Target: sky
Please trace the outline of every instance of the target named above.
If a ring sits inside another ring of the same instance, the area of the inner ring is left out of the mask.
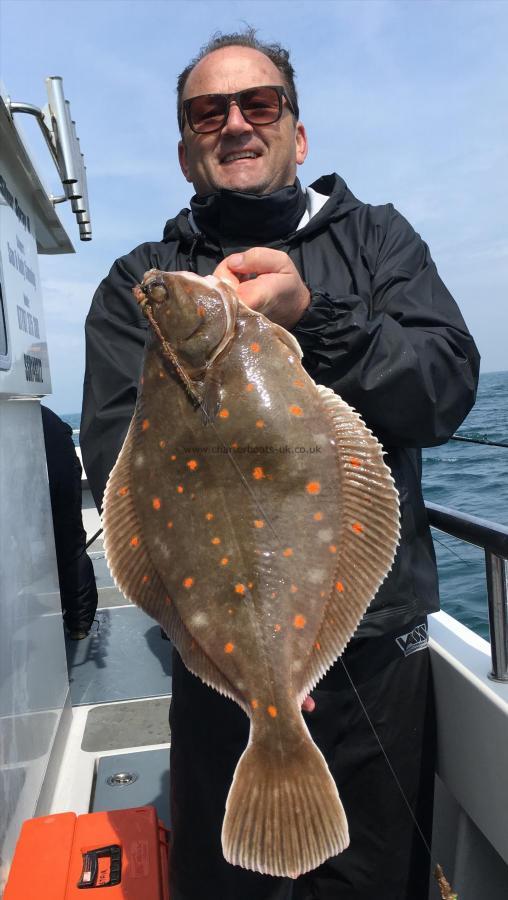
[[[84,323],[94,291],[115,260],[140,243],[161,238],[164,223],[188,203],[193,191],[180,172],[176,152],[178,133],[175,112],[177,75],[215,31],[237,31],[247,23],[258,29],[259,38],[286,45],[297,73],[301,118],[307,129],[311,151],[297,175],[305,186],[323,174],[338,172],[358,198],[372,204],[394,203],[428,243],[441,276],[456,299],[481,351],[483,372],[508,370],[508,180],[507,176],[508,126],[508,3],[503,0],[342,0],[258,0],[222,2],[193,0],[0,0],[0,76],[13,100],[45,106],[45,76],[60,75],[76,124],[87,169],[93,240],[81,243],[74,217],[66,205],[57,208],[77,252],[72,255],[39,257],[53,388],[48,404],[58,413],[80,412],[84,366]],[[48,192],[61,193],[58,176],[35,121],[25,115],[20,125]]]

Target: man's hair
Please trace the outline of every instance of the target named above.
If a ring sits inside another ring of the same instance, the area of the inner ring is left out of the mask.
[[[295,74],[294,69],[290,62],[290,52],[277,43],[268,44],[257,39],[254,27],[248,26],[244,32],[225,34],[217,31],[206,44],[202,46],[199,52],[179,75],[177,82],[177,113],[179,125],[183,128],[182,115],[182,98],[185,85],[192,70],[204,57],[215,51],[225,47],[236,46],[246,47],[259,51],[269,58],[281,72],[286,90],[297,120],[299,116],[297,93],[295,85]]]

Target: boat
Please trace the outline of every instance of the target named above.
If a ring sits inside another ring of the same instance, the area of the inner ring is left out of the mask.
[[[90,635],[82,641],[69,641],[63,629],[39,400],[52,392],[37,255],[74,252],[54,206],[66,199],[74,208],[82,241],[92,238],[83,160],[60,78],[47,79],[48,105],[45,109],[11,101],[3,87],[0,92],[0,135],[3,149],[0,182],[0,305],[0,796],[0,888],[6,885],[23,821],[72,811],[77,814],[155,805],[159,819],[169,828],[169,739],[168,710],[171,697],[170,645],[156,623],[123,597],[113,583],[106,566],[99,516],[83,474],[83,519],[100,594],[97,617]],[[432,863],[440,863],[459,900],[505,900],[508,895],[508,607],[507,588],[508,528],[427,503],[430,522],[437,529],[484,548],[491,642],[486,641],[443,611],[429,617],[430,646],[437,707],[438,737]],[[48,196],[17,124],[20,112],[36,116],[62,181],[63,197]],[[428,897],[439,896],[434,882]]]

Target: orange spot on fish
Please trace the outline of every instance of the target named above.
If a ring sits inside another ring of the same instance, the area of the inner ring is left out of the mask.
[[[195,471],[198,467],[198,463],[196,460],[192,459],[188,461],[187,462],[187,466],[191,471]]]
[[[227,654],[233,653],[234,647],[233,643],[229,642],[225,644],[224,648],[224,652]]]
[[[214,537],[211,539],[211,543],[214,545],[218,545],[222,542],[221,541],[219,537]]]
[[[304,628],[306,624],[306,620],[304,616],[300,614],[299,614],[294,617],[293,623],[295,628],[299,629],[303,629]]]
[[[140,384],[143,385],[144,385],[144,378],[143,374],[140,378]]]
[[[251,342],[250,348],[252,352],[259,352],[261,348],[259,343],[255,342],[253,342],[252,344]]]
[[[177,488],[177,492],[181,494],[182,493],[184,492],[184,487],[182,485],[178,485]]]
[[[173,454],[170,457],[171,461],[175,461],[177,457],[175,456],[177,455]]]
[[[197,309],[197,313],[200,317],[204,317],[206,314],[206,310],[203,304],[198,304]]]
[[[130,541],[130,545],[135,548],[136,547],[139,545],[139,540],[138,536],[133,536]]]
[[[271,593],[271,598],[274,599],[277,597],[277,592],[275,591]]]
[[[253,391],[255,387],[254,383],[248,383],[246,386],[246,390],[247,392],[251,392]]]
[[[351,457],[353,458],[350,458],[350,464],[356,467],[360,467],[361,465],[361,460],[355,457]]]
[[[173,527],[173,521],[169,520],[167,523],[167,528],[170,529]]]
[[[292,584],[290,588],[290,592],[293,593],[295,593],[299,590],[298,589],[297,585],[293,584]]]
[[[157,497],[152,499],[152,506],[154,510],[159,510],[161,507],[161,500]]]
[[[253,587],[253,582],[248,582],[248,584],[247,585],[249,589],[252,589]]]
[[[251,701],[251,705],[252,709],[257,709],[259,706],[259,702],[256,698]]]
[[[274,626],[274,631],[278,633],[279,632],[281,631],[281,625],[278,623],[277,622]]]
[[[191,588],[192,587],[194,583],[194,579],[191,577],[186,577],[183,581],[183,586],[187,589]]]
[[[282,555],[285,557],[289,557],[293,555],[293,551],[292,548],[285,548]]]
[[[363,527],[359,522],[355,522],[354,524],[353,522],[352,528],[355,532],[359,534],[363,532]]]
[[[145,418],[142,423],[142,430],[145,431],[150,427],[150,423],[148,419],[146,418]]]
[[[165,377],[165,374],[163,370],[161,368],[159,371],[159,378],[162,379]]]
[[[334,546],[333,544],[328,547],[329,551],[334,554],[337,552],[337,548],[335,544]]]
[[[263,468],[259,466],[260,467],[255,467],[252,472],[252,476],[257,480],[262,480],[265,476],[265,474]]]
[[[209,521],[213,520],[214,518],[214,514],[210,512],[207,512],[205,516],[205,518]]]
[[[323,598],[327,595],[326,594],[325,591],[321,591],[320,593],[320,597]]]
[[[295,379],[293,382],[293,385],[297,387],[304,387],[304,383],[303,380],[299,379]]]
[[[254,524],[257,529],[260,529],[264,527],[264,522],[265,521],[257,519],[259,520],[254,520]]]
[[[160,442],[159,440],[159,447],[162,449],[164,449],[166,445],[166,441],[165,440],[161,440]]]
[[[344,591],[344,585],[341,581],[337,581],[335,584],[335,588],[339,593],[343,593]]]
[[[227,565],[229,561],[228,557],[224,557],[220,560],[220,564],[223,566]]]
[[[128,487],[124,486],[118,490],[118,496],[123,497],[127,495],[128,495],[129,491]]]
[[[278,713],[277,708],[273,705],[271,705],[267,707],[267,711],[269,715],[273,718],[277,717]]]
[[[313,519],[316,521],[321,521],[323,518],[323,513],[321,512],[317,512],[313,515]]]
[[[235,440],[231,445],[232,450],[233,449],[237,449],[239,445],[238,444]]]
[[[303,415],[303,411],[302,408],[296,405],[293,405],[288,408],[292,415],[299,416]]]
[[[316,650],[320,650],[321,649],[321,645],[317,640],[314,645],[314,646]]]
[[[261,428],[260,429],[265,427],[265,423],[262,419],[258,419],[255,424],[257,428]]]
[[[225,419],[229,417],[229,411],[225,408],[219,411],[219,417],[223,418]]]
[[[235,592],[241,595],[245,594],[245,585],[241,583],[237,583],[235,586]]]
[[[321,484],[317,481],[312,481],[307,484],[306,489],[309,494],[314,495],[319,494],[321,489]]]
[[[148,575],[144,575],[142,579],[142,583],[145,584],[149,582],[150,580],[149,576]]]

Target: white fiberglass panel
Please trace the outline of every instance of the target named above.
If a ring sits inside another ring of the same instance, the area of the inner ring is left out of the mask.
[[[7,873],[21,823],[34,813],[68,688],[67,672],[45,453],[39,401],[34,400],[0,400],[0,808],[0,890]]]

